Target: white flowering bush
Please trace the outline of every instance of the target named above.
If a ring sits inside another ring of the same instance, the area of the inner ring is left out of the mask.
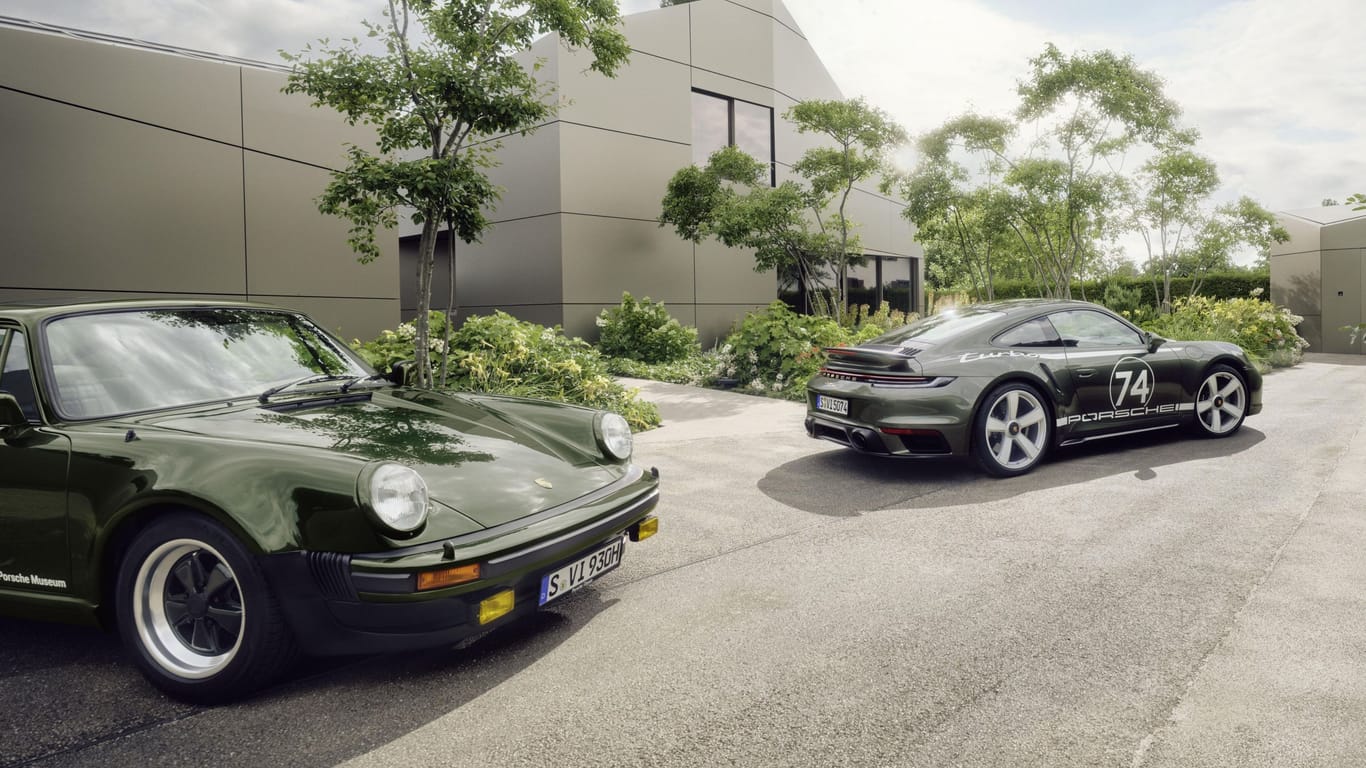
[[[1295,328],[1304,319],[1283,307],[1278,307],[1260,298],[1264,289],[1256,288],[1245,298],[1217,300],[1202,295],[1176,300],[1172,312],[1145,324],[1145,328],[1167,338],[1182,340],[1214,339],[1236,343],[1242,347],[1260,371],[1264,372],[1273,368],[1293,366],[1301,361],[1309,343],[1296,333]]]
[[[683,326],[669,314],[662,302],[654,302],[647,297],[638,301],[629,293],[624,293],[620,306],[603,309],[595,320],[600,332],[599,349],[609,357],[625,358],[646,363],[665,363],[683,360],[700,353],[696,329]]]

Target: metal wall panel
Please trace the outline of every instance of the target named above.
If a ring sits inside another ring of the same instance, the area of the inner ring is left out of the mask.
[[[229,294],[244,293],[242,153],[238,148],[28,95],[0,90],[0,163],[6,183],[0,185],[0,229],[7,273],[0,284],[8,287]]]
[[[1322,326],[1323,338],[1319,351],[1333,353],[1361,353],[1362,347],[1359,337],[1354,342],[1350,331],[1344,330],[1344,326],[1354,326],[1362,322],[1362,288],[1363,274],[1360,249],[1323,251],[1322,264],[1323,285]]]
[[[55,34],[0,27],[0,85],[76,105],[231,144],[241,144],[241,124],[239,66],[226,63],[158,53],[111,44],[74,39]]]

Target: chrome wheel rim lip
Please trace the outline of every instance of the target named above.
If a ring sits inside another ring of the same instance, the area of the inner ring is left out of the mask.
[[[997,464],[1008,470],[1016,470],[1026,468],[1037,462],[1044,450],[1048,437],[1047,412],[1040,400],[1028,391],[1017,389],[1002,394],[988,407],[984,433],[985,447]]]
[[[1226,371],[1217,371],[1206,378],[1197,395],[1195,407],[1197,416],[1205,430],[1212,434],[1226,434],[1238,426],[1246,410],[1246,392],[1242,381],[1235,375]]]
[[[132,602],[137,635],[144,649],[154,662],[165,671],[179,678],[198,680],[214,676],[230,664],[240,650],[246,627],[246,602],[240,599],[240,587],[235,574],[219,551],[204,543],[190,539],[177,539],[161,544],[144,559],[134,580]],[[167,613],[166,604],[167,591],[176,565],[197,552],[210,555],[225,572],[238,595],[241,608],[240,623],[231,647],[221,653],[206,654],[191,647],[179,633]]]

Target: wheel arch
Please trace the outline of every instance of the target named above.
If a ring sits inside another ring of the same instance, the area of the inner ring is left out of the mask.
[[[91,571],[96,575],[98,601],[95,612],[101,626],[108,628],[115,625],[114,607],[118,572],[127,548],[140,532],[156,521],[172,515],[186,515],[202,517],[223,527],[254,555],[264,554],[264,550],[237,520],[217,506],[202,499],[187,497],[161,497],[138,499],[122,508],[102,527],[93,547]]]
[[[1050,382],[1046,382],[1043,377],[1031,371],[1016,370],[1003,373],[983,387],[973,407],[973,426],[970,430],[969,451],[979,438],[975,427],[977,415],[986,404],[987,397],[1001,385],[1015,383],[1024,384],[1034,390],[1048,411],[1049,427],[1048,445],[1055,446],[1059,435],[1055,420],[1057,412],[1065,403],[1062,392]]]

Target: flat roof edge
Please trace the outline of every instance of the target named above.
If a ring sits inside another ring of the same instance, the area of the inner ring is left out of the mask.
[[[153,42],[14,17],[0,15],[0,28],[11,28],[127,47],[203,60],[281,72],[290,71],[284,65]]]

